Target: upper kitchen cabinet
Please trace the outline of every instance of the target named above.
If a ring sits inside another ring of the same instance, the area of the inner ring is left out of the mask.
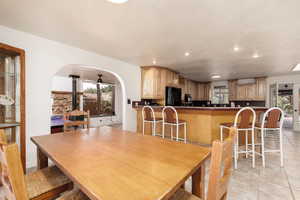
[[[203,101],[210,100],[210,98],[211,84],[209,83],[198,83],[197,86],[197,92],[198,90],[197,94],[198,92],[197,99],[195,100]]]
[[[165,93],[165,88],[166,86],[179,87],[179,76],[177,73],[167,69],[163,67],[150,66],[148,67],[141,67],[141,72],[142,82],[141,93],[142,99],[164,99]]]
[[[259,100],[265,101],[266,99],[266,78],[257,78],[256,81],[256,99]]]
[[[237,80],[230,80],[228,81],[229,95],[229,100],[236,100],[237,98]]]
[[[158,68],[154,67],[142,67],[141,76],[142,80],[141,95],[143,99],[162,99],[163,97],[161,86],[161,76],[160,71]]]
[[[231,80],[228,82],[229,86],[229,99],[233,101],[235,100],[242,101],[265,101],[266,97],[266,78],[257,78],[252,80],[254,80],[255,81],[248,83],[241,83],[244,81],[240,81],[240,84],[238,80]]]

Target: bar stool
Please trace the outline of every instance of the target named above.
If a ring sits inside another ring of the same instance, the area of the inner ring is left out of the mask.
[[[223,129],[230,129],[230,127],[234,127],[237,128],[237,133],[236,140],[234,144],[234,166],[237,170],[237,166],[238,154],[242,154],[242,153],[246,154],[246,158],[248,158],[249,153],[252,153],[252,166],[254,169],[255,165],[255,144],[254,137],[255,131],[254,133],[255,128],[256,114],[254,110],[250,107],[246,107],[239,110],[235,117],[234,123],[224,123],[220,124],[220,133],[221,141],[223,141]],[[245,151],[239,150],[239,135],[240,131],[245,132]],[[250,152],[248,149],[248,131],[251,131],[251,143],[252,149]],[[240,121],[238,123],[238,121],[240,117]]]
[[[150,123],[152,128],[152,135],[155,136],[160,134],[156,134],[156,124],[158,123],[162,123],[162,118],[156,118],[155,115],[153,108],[150,106],[144,106],[142,109],[143,126],[143,136],[145,133],[145,123]]]
[[[187,140],[187,138],[186,121],[178,119],[178,114],[175,108],[171,106],[167,106],[163,108],[162,113],[163,120],[162,129],[162,136],[164,139],[165,135],[165,125],[170,125],[171,127],[171,140],[173,140],[173,126],[177,127],[176,128],[176,141],[183,140],[185,144]],[[184,126],[184,138],[179,138],[179,128],[181,125]]]
[[[261,133],[261,144],[262,148],[261,150],[261,154],[257,152],[257,154],[262,155],[263,167],[265,167],[265,153],[280,153],[280,163],[282,168],[283,166],[283,136],[282,129],[283,125],[284,113],[281,108],[275,107],[274,107],[269,109],[264,113],[262,122],[260,123],[256,123],[255,128],[259,130]],[[277,131],[279,134],[279,149],[272,149],[266,150],[265,145],[265,140],[266,132],[269,131]]]

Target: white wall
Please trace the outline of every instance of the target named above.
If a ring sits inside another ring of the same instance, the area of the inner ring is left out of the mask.
[[[53,76],[52,83],[52,91],[61,91],[72,92],[72,79],[68,77],[58,76]],[[77,87],[77,91],[80,92],[82,88],[81,86],[81,82],[79,79]]]
[[[140,74],[140,67],[133,65],[114,59],[63,44],[26,33],[15,30],[2,26],[0,26],[0,42],[4,43],[24,49],[26,52],[26,123],[27,145],[27,167],[35,166],[36,161],[35,147],[30,140],[30,137],[45,134],[49,134],[50,130],[51,99],[50,97],[52,86],[52,78],[57,71],[64,66],[71,64],[77,64],[93,66],[97,69],[103,69],[114,73],[121,78],[122,82],[121,82],[125,87],[125,97],[134,100],[140,100],[140,87],[141,83]],[[126,104],[123,115],[124,117],[124,129],[134,131],[136,128],[136,113],[131,107],[131,105]]]

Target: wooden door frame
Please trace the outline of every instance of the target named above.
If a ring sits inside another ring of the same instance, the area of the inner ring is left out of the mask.
[[[25,89],[25,51],[22,49],[11,46],[0,42],[0,51],[7,52],[20,57],[20,96],[23,98],[20,98],[20,149],[22,164],[24,172],[26,171],[26,125],[25,120],[26,122],[26,108]]]

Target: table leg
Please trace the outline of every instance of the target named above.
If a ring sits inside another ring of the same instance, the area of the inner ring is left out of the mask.
[[[205,164],[202,164],[199,168],[192,176],[192,194],[194,194],[196,196],[202,198],[200,199],[205,199]]]
[[[37,167],[38,169],[42,169],[48,167],[48,158],[38,147],[37,150]]]

